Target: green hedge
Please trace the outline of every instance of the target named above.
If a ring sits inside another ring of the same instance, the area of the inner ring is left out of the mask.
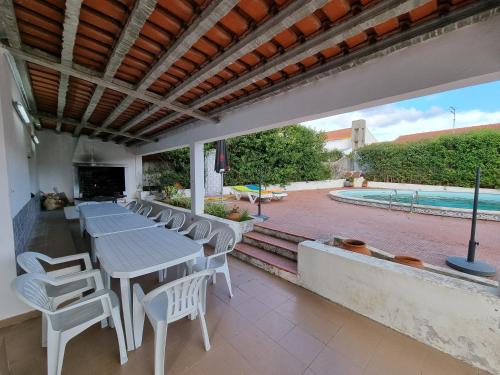
[[[481,188],[500,188],[500,131],[490,130],[481,130],[462,134],[442,136],[436,139],[401,144],[387,143],[379,143],[366,146],[356,152],[356,158],[367,179],[371,180],[389,182],[469,187],[474,186],[476,166],[480,166],[482,171],[481,182]]]
[[[225,185],[240,185],[258,183],[261,178],[265,184],[284,184],[294,181],[309,181],[322,180],[330,178],[330,172],[327,162],[339,159],[343,155],[337,150],[329,152],[324,150],[325,139],[324,134],[300,125],[291,125],[286,127],[249,135],[232,138],[227,141],[231,169],[225,176]],[[151,168],[145,171],[145,185],[159,187],[179,183],[184,187],[189,188],[189,148],[184,148],[177,150],[158,154],[159,161]],[[214,144],[206,144],[205,150],[214,148]]]

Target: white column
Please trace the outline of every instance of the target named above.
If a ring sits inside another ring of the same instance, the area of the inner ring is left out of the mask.
[[[193,215],[198,215],[204,213],[204,197],[205,191],[204,182],[204,148],[202,142],[197,142],[190,144],[190,171],[191,211]]]

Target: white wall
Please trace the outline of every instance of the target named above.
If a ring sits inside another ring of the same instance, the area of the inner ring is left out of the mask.
[[[30,309],[15,296],[10,287],[11,282],[16,276],[14,240],[12,218],[29,201],[32,184],[29,173],[29,164],[27,156],[30,146],[26,139],[25,129],[16,117],[11,101],[20,97],[14,84],[8,63],[0,50],[0,76],[2,80],[0,87],[0,237],[1,241],[0,252],[0,320],[29,311]]]
[[[90,154],[98,165],[118,166],[125,167],[125,176],[126,194],[129,199],[135,197],[138,185],[142,183],[142,158],[137,156],[129,149],[123,146],[108,142],[103,142],[97,139],[90,139],[84,136],[77,139],[66,133],[57,134],[48,130],[37,133],[40,140],[38,162],[40,189],[44,192],[52,192],[56,187],[59,192],[64,192],[71,201],[74,197],[74,190],[75,172],[74,163],[90,163]]]
[[[352,147],[352,141],[351,137],[346,139],[336,140],[326,142],[325,147],[328,150],[335,150],[333,149],[339,150],[343,152],[351,149]]]
[[[457,30],[447,27],[443,36],[434,31],[431,37],[417,44],[403,48],[398,51],[313,82],[223,115],[219,124],[213,124],[200,121],[174,129],[158,142],[142,145],[138,149],[138,154],[148,154],[186,146],[195,141],[207,142],[283,126],[397,101],[480,83],[500,79],[500,30],[498,26],[500,15],[487,20]],[[465,54],[463,46],[467,46]]]
[[[412,337],[417,340],[480,368],[500,375],[500,300],[497,287],[482,285],[424,270],[416,269],[373,257],[369,257],[311,241],[299,243],[298,262],[299,284],[341,305]]]

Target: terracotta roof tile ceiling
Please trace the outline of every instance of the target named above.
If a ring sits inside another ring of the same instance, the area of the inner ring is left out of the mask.
[[[447,135],[458,134],[487,129],[497,130],[500,131],[500,122],[495,124],[491,124],[472,126],[467,127],[434,131],[426,132],[411,134],[400,136],[394,140],[394,143],[403,143],[412,142],[435,138],[439,137],[443,135]]]
[[[324,133],[327,141],[331,141],[347,139],[351,138],[352,134],[352,128],[346,128],[344,129],[340,129],[332,131],[326,132]]]
[[[62,123],[61,131],[94,135],[128,145],[154,139],[171,129],[199,119],[215,121],[225,111],[277,89],[291,80],[299,80],[318,67],[344,60],[354,52],[369,53],[382,41],[392,38],[424,25],[423,33],[495,7],[495,2],[472,0],[434,0],[417,2],[389,0],[241,0],[71,0],[72,4],[80,5],[73,51],[73,60],[68,64],[61,59],[67,0],[13,0],[13,15],[3,10],[0,17],[15,16],[21,46],[5,38],[0,41],[16,58],[26,61],[42,128],[57,129],[57,122]],[[58,96],[60,72],[70,76],[64,110],[58,117]],[[369,23],[373,16],[387,13],[387,18],[379,24]],[[361,32],[350,31],[360,23],[368,26]],[[392,11],[402,4],[406,6],[398,15]],[[330,31],[335,38],[319,40]],[[95,128],[107,128],[99,132]]]

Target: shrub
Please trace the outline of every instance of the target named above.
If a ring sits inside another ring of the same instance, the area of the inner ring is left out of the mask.
[[[166,200],[165,201],[165,202],[174,206],[190,209],[191,207],[191,199],[188,197],[182,195],[178,195]]]
[[[387,143],[381,143],[365,146],[357,151],[358,161],[367,179],[377,181],[437,185],[448,185],[466,187],[474,187],[476,166],[481,167],[481,187],[488,188],[500,188],[500,131],[490,130],[480,130],[460,134],[443,136],[436,139],[427,140],[402,144]]]
[[[245,210],[242,211],[240,217],[240,222],[247,221],[253,219],[251,215],[247,212],[249,211],[245,209]]]
[[[205,210],[203,211],[207,214],[218,217],[222,218],[226,218],[228,212],[224,204],[218,203],[209,203],[205,205]]]

